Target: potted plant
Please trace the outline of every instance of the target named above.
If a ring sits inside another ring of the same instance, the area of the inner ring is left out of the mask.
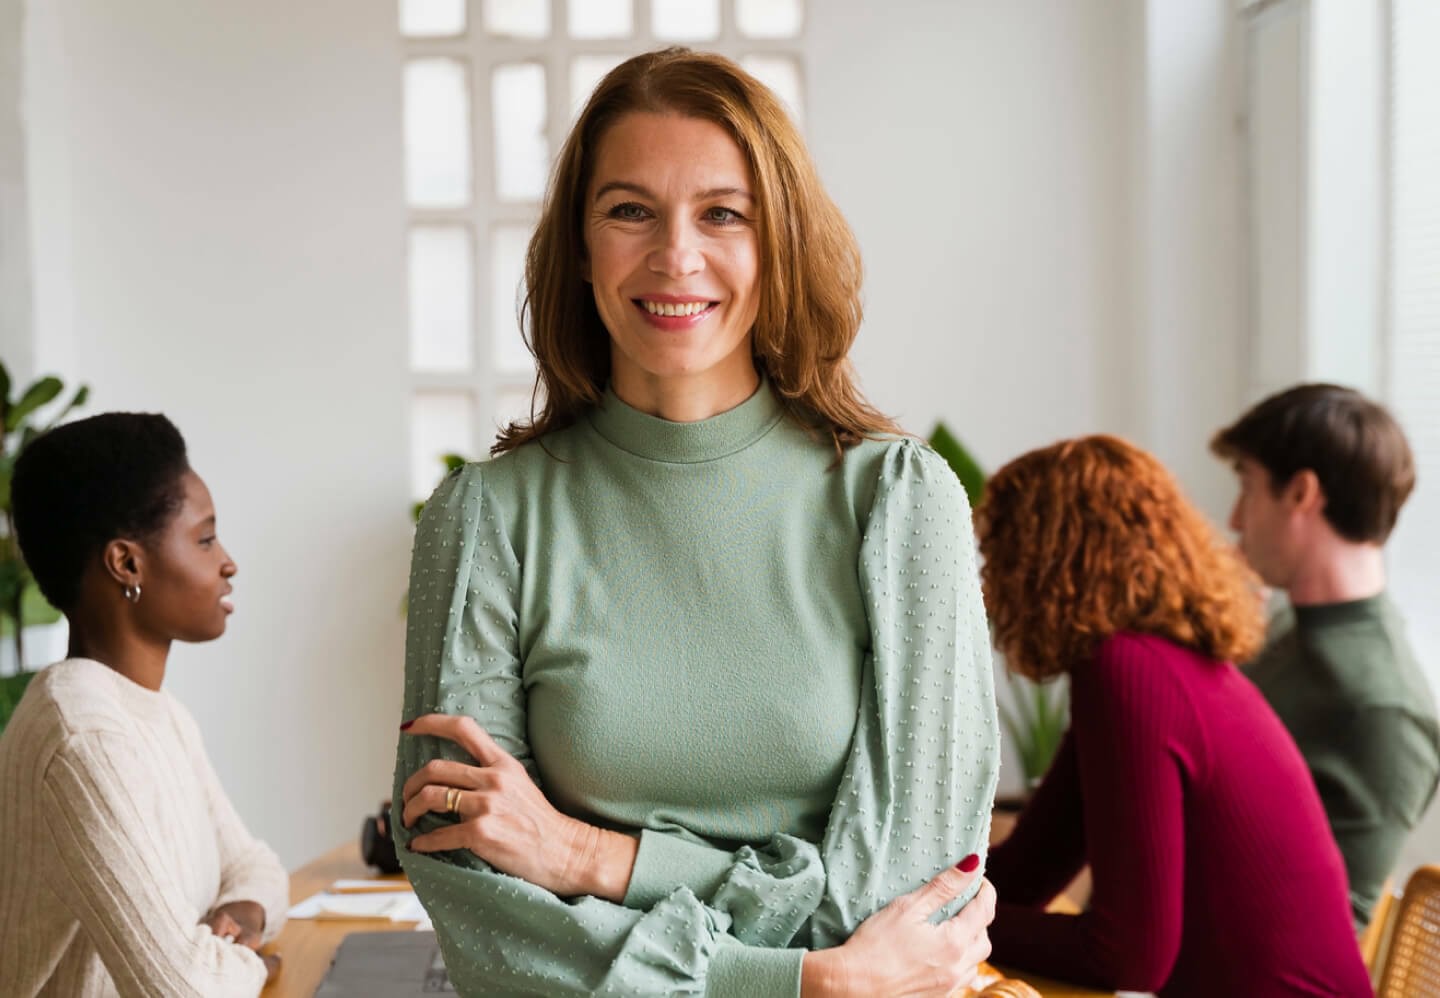
[[[996,806],[1018,810],[1046,773],[1068,724],[1068,695],[1063,679],[1039,685],[1006,669],[1006,680],[1014,707],[999,704],[1001,720],[1019,756],[1024,784],[1021,800],[998,800]],[[983,497],[986,475],[979,463],[942,421],[937,424],[930,437],[930,446],[949,463],[965,490],[973,509]]]
[[[10,374],[4,364],[0,363],[0,435],[0,559],[0,636],[8,636],[12,642],[16,673],[0,678],[0,731],[4,726],[34,673],[25,670],[24,629],[29,626],[55,623],[61,614],[44,599],[21,555],[15,535],[11,497],[11,479],[17,458],[36,437],[54,426],[74,409],[84,404],[88,396],[88,386],[81,386],[67,403],[42,424],[37,418],[37,413],[63,393],[64,386],[60,379],[50,376],[40,378],[12,398]]]
[[[1062,678],[1040,685],[1006,669],[1006,678],[1014,705],[1012,709],[1000,703],[999,710],[1001,719],[1018,753],[1024,782],[1023,797],[1027,797],[1039,784],[1048,770],[1068,725],[1068,691]]]

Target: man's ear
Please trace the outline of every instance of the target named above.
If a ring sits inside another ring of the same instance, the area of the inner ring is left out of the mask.
[[[1284,491],[1287,502],[1294,510],[1302,512],[1321,512],[1325,506],[1326,498],[1318,477],[1313,470],[1307,468],[1296,471]]]
[[[144,563],[144,553],[139,544],[130,539],[114,539],[107,544],[101,553],[102,565],[107,575],[122,587],[133,586],[142,582]]]

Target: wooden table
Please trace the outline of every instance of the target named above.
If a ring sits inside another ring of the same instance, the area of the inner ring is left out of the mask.
[[[262,991],[261,998],[311,998],[321,982],[342,939],[352,932],[392,931],[413,928],[415,923],[376,919],[335,921],[300,919],[288,921],[276,939],[265,949],[282,955],[282,969],[276,980]],[[337,879],[373,877],[375,873],[360,860],[358,844],[354,841],[337,847],[291,874],[291,901],[292,905],[324,889]],[[1006,976],[1019,978],[1032,984],[1044,998],[1110,998],[1110,993],[1052,981],[1033,975],[1006,970]],[[402,874],[384,878],[402,886],[407,882]]]
[[[264,951],[280,953],[283,966],[277,978],[261,992],[261,998],[311,998],[323,979],[343,938],[353,932],[390,931],[415,928],[415,922],[396,922],[388,919],[338,920],[297,919],[288,921],[278,936]],[[292,873],[290,899],[292,905],[321,891],[338,879],[375,877],[377,873],[361,861],[357,840],[334,849]],[[381,879],[394,881],[399,889],[408,886],[406,878],[399,874]]]

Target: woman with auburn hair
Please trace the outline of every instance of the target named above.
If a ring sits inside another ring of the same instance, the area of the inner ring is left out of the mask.
[[[459,469],[430,498],[417,530],[411,579],[404,717],[397,758],[394,825],[401,860],[433,918],[449,972],[461,993],[520,995],[944,995],[967,983],[987,953],[994,892],[978,878],[999,762],[989,643],[966,496],[946,464],[864,402],[846,358],[861,321],[859,251],[776,97],[721,57],[673,49],[630,58],[599,83],[561,152],[527,262],[526,330],[539,370],[535,415],[504,430],[491,461]]]
[[[1277,717],[1232,662],[1253,655],[1262,640],[1262,606],[1253,577],[1153,457],[1115,437],[1095,436],[1063,442],[1019,457],[991,478],[977,514],[986,605],[1010,668],[1034,680],[1071,677],[1071,725],[1047,774],[1009,839],[992,853],[988,871],[1001,899],[991,933],[997,962],[1108,989],[1153,991],[1162,996],[1354,996],[1372,993],[1351,926],[1344,868],[1305,763]],[[1080,915],[1046,913],[1045,907],[1088,863],[1095,883],[1089,909]]]

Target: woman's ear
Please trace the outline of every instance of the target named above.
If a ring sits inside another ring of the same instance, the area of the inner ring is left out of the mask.
[[[140,545],[133,540],[117,539],[108,543],[102,551],[102,564],[108,576],[123,588],[139,584],[142,580],[144,555]]]

